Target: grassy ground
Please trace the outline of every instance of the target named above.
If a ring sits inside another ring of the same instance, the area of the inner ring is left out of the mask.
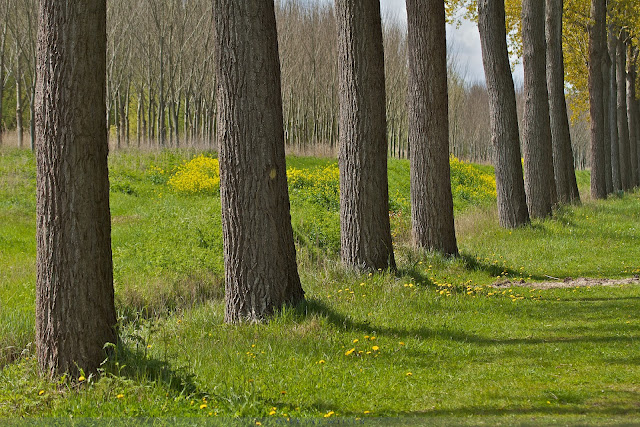
[[[497,289],[487,286],[497,281],[546,280],[550,277],[629,277],[640,272],[640,195],[636,193],[558,210],[553,218],[513,231],[498,228],[492,195],[486,190],[486,167],[453,166],[456,219],[461,258],[449,259],[411,249],[409,241],[407,162],[390,161],[390,187],[393,229],[399,273],[363,274],[343,269],[336,260],[339,241],[333,174],[325,173],[335,160],[290,157],[287,164],[311,179],[291,190],[292,214],[307,305],[284,311],[266,325],[224,325],[219,198],[209,195],[184,195],[171,190],[166,181],[193,152],[117,153],[111,157],[114,275],[122,341],[99,377],[50,382],[38,377],[32,343],[34,338],[35,177],[33,157],[25,151],[0,150],[0,417],[54,417],[62,423],[81,417],[162,417],[163,423],[188,422],[242,417],[240,423],[265,425],[292,417],[311,420],[346,416],[353,421],[392,416],[398,425],[416,423],[415,417],[427,417],[430,424],[594,423],[639,422],[640,401],[638,341],[640,334],[640,287],[636,285],[539,290],[515,286]],[[580,183],[588,183],[588,174],[580,173]]]

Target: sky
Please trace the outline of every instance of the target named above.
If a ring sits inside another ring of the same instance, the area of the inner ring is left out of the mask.
[[[451,48],[451,53],[456,57],[460,71],[469,83],[479,83],[484,84],[485,79],[482,61],[481,50],[478,29],[475,23],[468,21],[463,21],[459,28],[452,25],[447,25],[447,33],[448,43]],[[402,22],[406,23],[406,9],[405,0],[380,0],[383,13],[391,13],[396,15]],[[523,81],[522,67],[520,65],[516,67],[514,74],[514,80],[518,83]]]

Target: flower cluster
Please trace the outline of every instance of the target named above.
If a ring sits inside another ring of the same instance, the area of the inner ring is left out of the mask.
[[[170,177],[167,183],[174,190],[180,193],[189,194],[201,193],[208,194],[215,194],[219,191],[220,183],[219,163],[217,159],[201,155],[179,167],[173,176]]]
[[[473,204],[486,202],[495,200],[496,196],[496,184],[495,179],[491,174],[484,172],[474,165],[460,161],[455,156],[451,156],[450,159],[452,191],[454,198]]]
[[[339,210],[339,170],[336,164],[330,164],[324,167],[317,167],[303,170],[291,167],[287,169],[287,177],[290,192],[294,195],[298,196],[303,199],[335,211]]]

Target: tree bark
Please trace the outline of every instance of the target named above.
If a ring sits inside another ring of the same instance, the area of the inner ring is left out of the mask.
[[[54,375],[68,372],[75,376],[82,370],[86,373],[95,372],[105,357],[104,344],[116,342],[110,225],[105,92],[106,80],[106,0],[62,1],[40,2],[39,19],[38,66],[36,129],[37,135],[37,250],[36,339],[39,366],[44,373]]]
[[[23,120],[22,77],[20,54],[17,45],[16,48],[16,71],[14,76],[16,85],[16,127],[18,142],[18,147],[22,149],[24,141],[23,128]]]
[[[530,223],[526,200],[521,160],[520,141],[515,92],[509,61],[506,41],[504,1],[480,0],[478,4],[478,24],[480,35],[483,61],[489,98],[491,137],[493,146],[499,220],[501,227],[514,228]]]
[[[632,188],[632,181],[630,155],[629,131],[627,111],[626,80],[626,48],[623,40],[627,37],[623,34],[618,36],[616,51],[617,83],[617,103],[618,131],[620,150],[620,169],[622,189],[626,191]]]
[[[608,80],[610,97],[609,102],[610,141],[611,145],[611,162],[612,190],[615,192],[622,190],[622,186],[620,166],[620,143],[618,134],[617,97],[617,62],[616,58],[617,40],[615,35],[611,29],[609,29],[608,46],[610,60],[611,60]]]
[[[551,215],[553,206],[557,200],[553,164],[552,146],[549,113],[549,102],[546,77],[545,4],[539,0],[523,0],[522,9],[522,22],[524,89],[525,102],[523,122],[523,136],[525,183],[530,218],[543,218]]]
[[[637,50],[634,46],[630,44],[628,53],[627,76],[627,109],[629,128],[629,145],[632,187],[640,185],[639,179],[638,162],[638,124],[637,120],[638,116],[638,109],[636,101],[636,82],[637,74],[636,70]]]
[[[214,0],[216,72],[219,80],[218,101],[218,137],[220,158],[222,214],[226,292],[225,322],[233,323],[245,320],[260,321],[286,304],[294,305],[303,301],[304,296],[297,270],[286,175],[280,72],[274,5],[273,1],[257,0],[236,1],[228,0]]]
[[[605,171],[604,138],[604,102],[602,65],[606,36],[606,28],[605,24],[606,14],[606,0],[591,0],[591,19],[592,23],[588,30],[589,40],[588,81],[589,91],[591,142],[590,146],[591,156],[591,196],[595,199],[607,198]]]
[[[546,58],[547,69],[546,67],[549,98],[549,107],[553,157],[554,175],[558,200],[561,203],[579,202],[579,196],[575,174],[575,170],[568,117],[564,89],[564,63],[562,45],[562,30],[563,0],[546,0],[546,37],[547,53]]]
[[[613,193],[611,151],[611,115],[609,110],[610,108],[610,81],[609,83],[611,62],[605,40],[603,52],[602,64],[601,68],[602,72],[603,86],[603,103],[604,141],[604,169],[606,189],[606,195]]]
[[[335,8],[338,26],[339,110],[339,137],[341,253],[343,263],[350,266],[371,270],[395,268],[389,217],[387,158],[387,137],[383,40],[379,0],[336,0]]]
[[[443,0],[407,0],[409,67],[408,83],[410,170],[413,238],[416,246],[429,250],[436,250],[448,255],[458,255],[454,224],[453,205],[450,176],[446,47],[445,8]]]

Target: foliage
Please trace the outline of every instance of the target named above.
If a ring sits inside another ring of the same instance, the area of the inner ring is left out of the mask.
[[[218,194],[220,183],[219,163],[217,158],[211,158],[204,155],[200,155],[179,167],[175,173],[168,179],[167,184],[178,193],[187,194],[201,193],[206,194]]]

